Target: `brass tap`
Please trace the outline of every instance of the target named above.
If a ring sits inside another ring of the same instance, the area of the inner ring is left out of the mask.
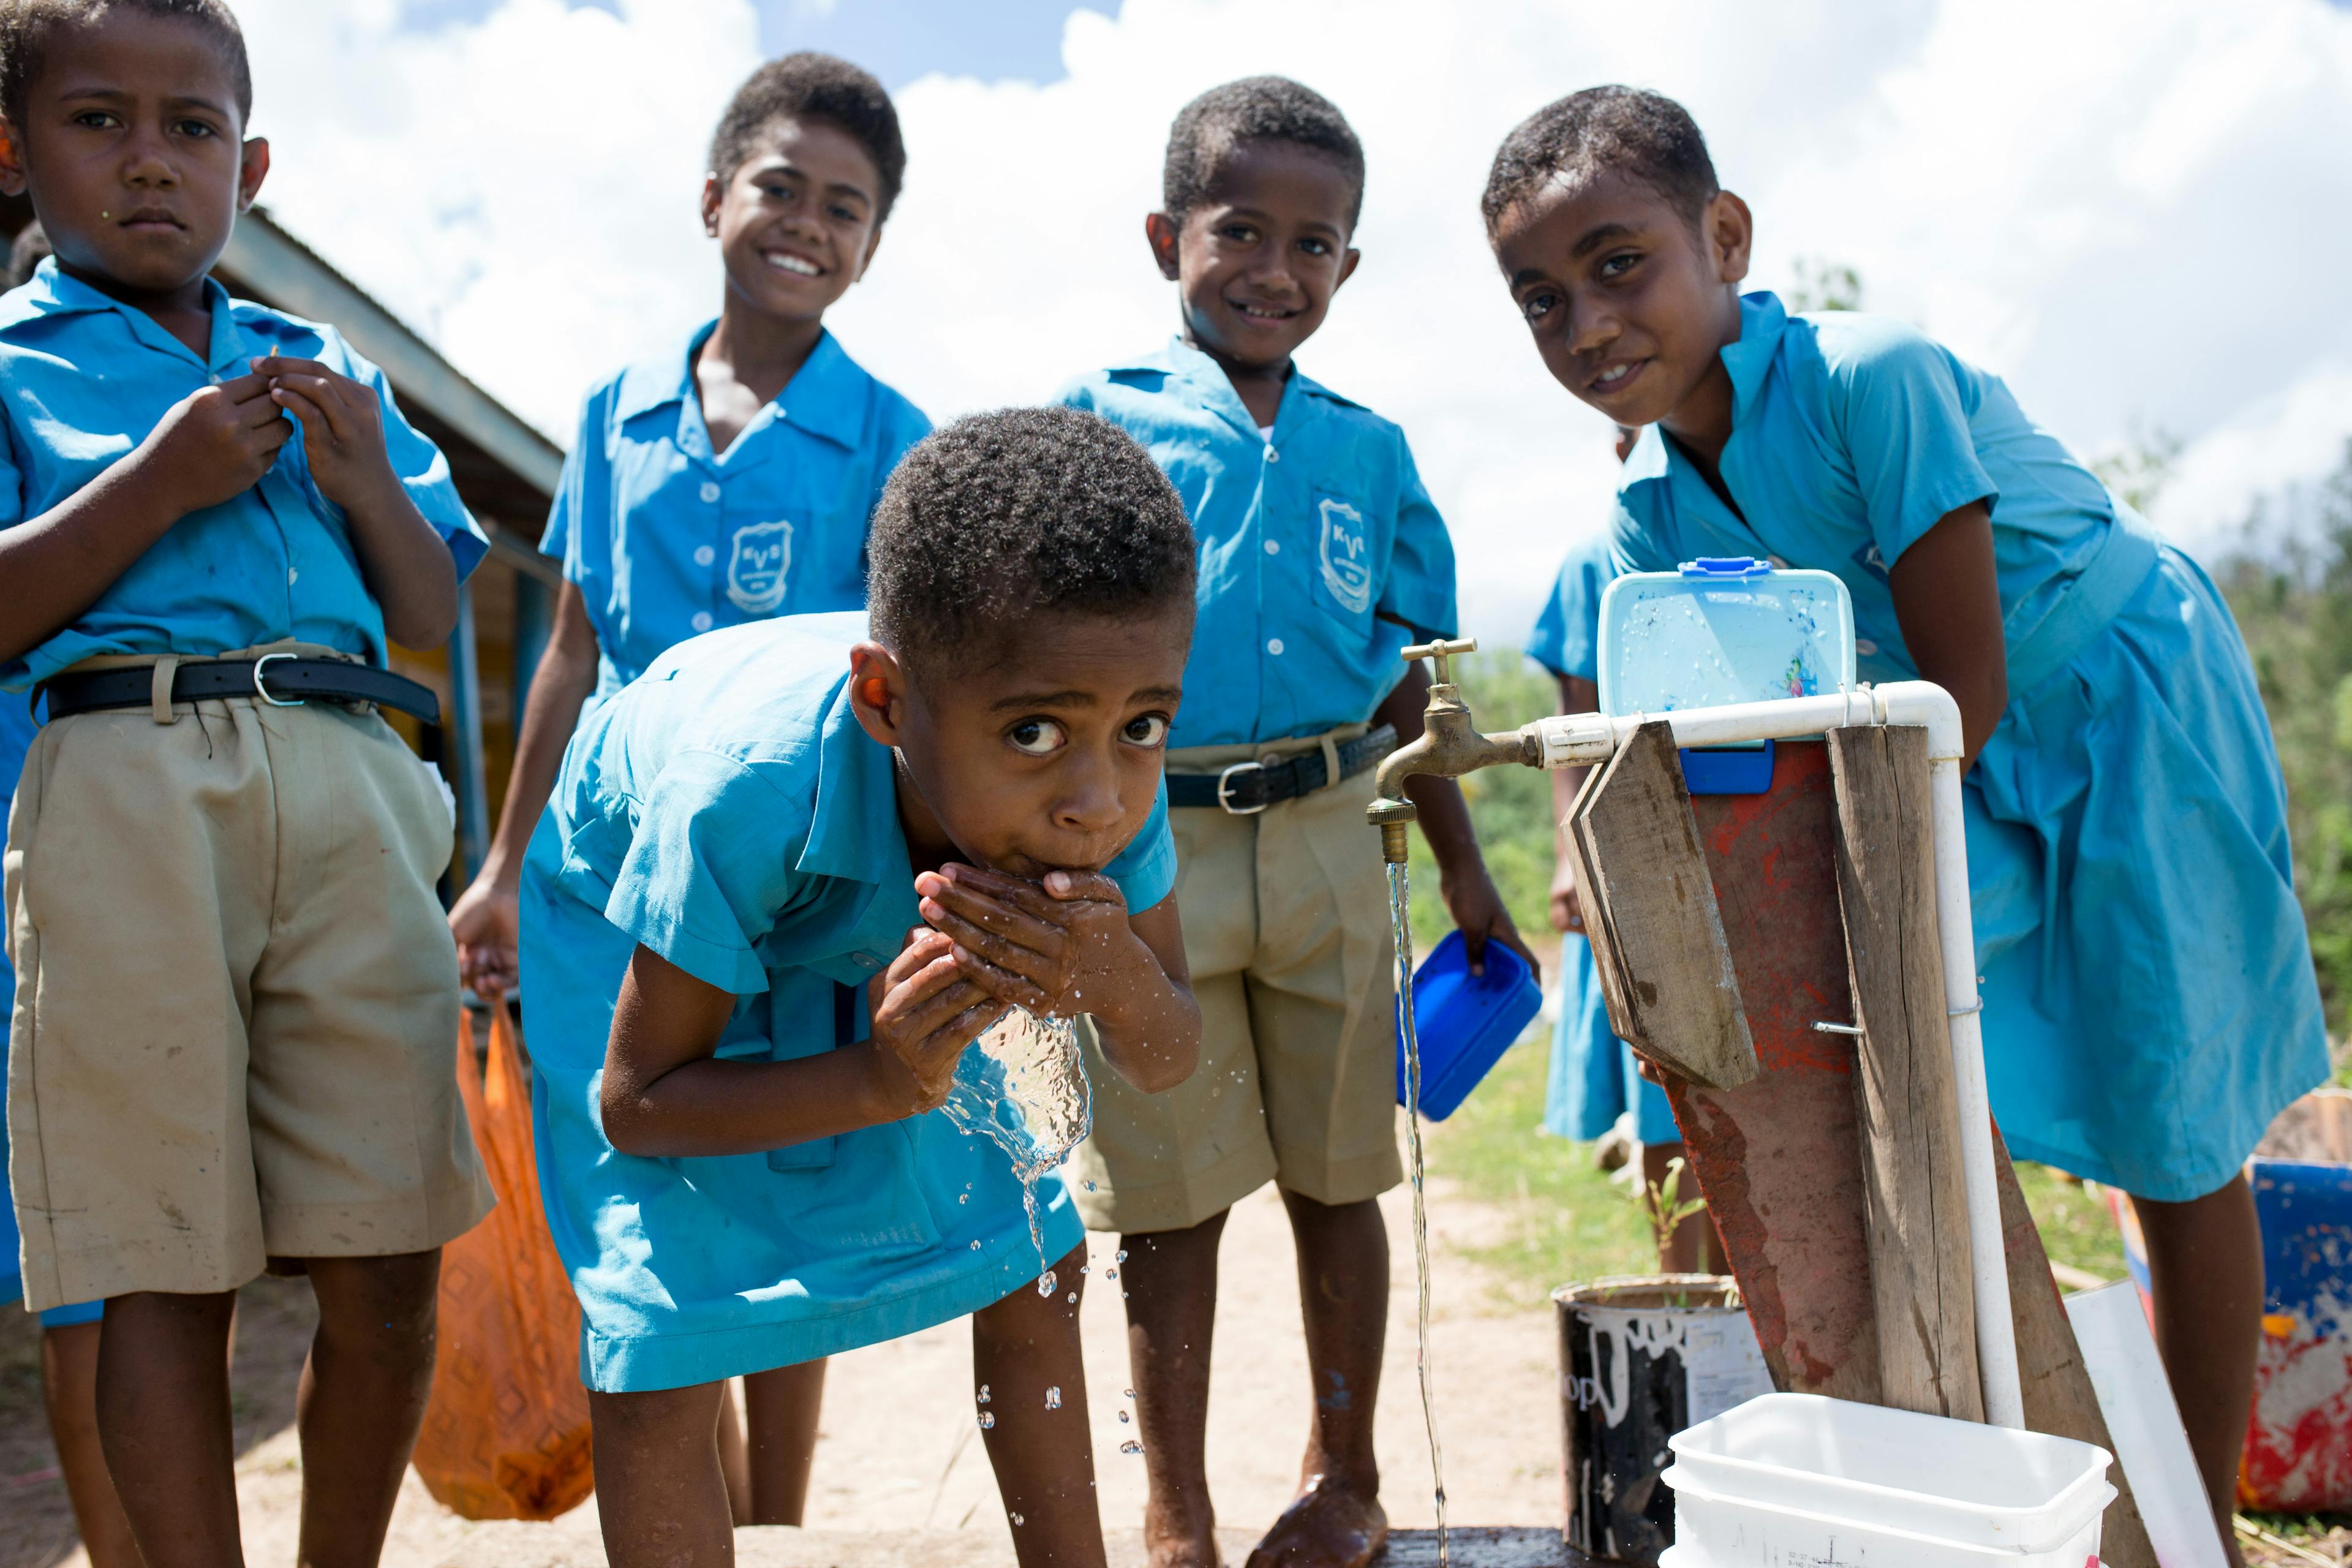
[[[1405,795],[1404,780],[1412,775],[1458,777],[1489,766],[1513,763],[1537,767],[1544,765],[1540,742],[1528,731],[1480,734],[1450,677],[1449,658],[1476,650],[1475,640],[1467,638],[1406,647],[1400,656],[1408,662],[1432,658],[1436,670],[1425,710],[1423,734],[1383,759],[1376,773],[1377,797],[1367,811],[1368,820],[1381,830],[1383,859],[1390,864],[1403,864],[1409,857],[1406,825],[1416,819],[1418,810]]]

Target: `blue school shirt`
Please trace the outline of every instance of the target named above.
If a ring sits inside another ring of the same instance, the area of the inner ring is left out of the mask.
[[[721,453],[714,453],[694,381],[693,362],[717,323],[698,328],[680,352],[630,366],[589,394],[541,543],[581,592],[600,647],[598,695],[608,696],[677,642],[716,627],[782,615],[860,609],[866,603],[866,541],[869,516],[898,459],[931,428],[916,405],[862,369],[826,331],[786,387]]]
[[[1733,429],[1717,467],[1741,510],[1735,514],[1655,426],[1644,430],[1620,479],[1615,554],[1619,571],[1667,571],[1700,555],[1764,555],[1838,574],[1851,591],[1858,640],[1876,646],[1863,675],[1876,680],[1916,678],[1895,616],[1888,569],[1946,514],[1978,500],[1989,503],[2004,622],[2011,655],[2038,629],[2116,528],[2144,531],[2098,479],[2053,436],[2030,421],[2005,384],[1903,322],[1885,317],[1834,311],[1790,317],[1770,291],[1743,298],[1741,338],[1720,352],[1734,389]]]
[[[413,502],[449,548],[461,580],[487,552],[487,542],[458,498],[444,455],[401,416],[383,372],[351,350],[335,330],[237,300],[208,279],[213,330],[208,353],[200,358],[145,314],[60,271],[50,258],[26,285],[0,297],[0,528],[48,513],[140,445],[172,407],[207,384],[248,374],[252,358],[274,355],[314,359],[376,391],[387,454]],[[66,628],[0,668],[0,688],[17,692],[92,655],[214,654],[293,638],[385,662],[383,614],[364,582],[341,509],[322,495],[310,477],[299,427],[259,483],[229,501],[184,516]]]
[[[1247,743],[1312,735],[1367,720],[1405,673],[1399,651],[1411,642],[1455,634],[1454,557],[1444,522],[1424,489],[1401,429],[1293,369],[1269,436],[1262,436],[1221,366],[1178,339],[1162,351],[1076,380],[1058,397],[1120,426],[1150,451],[1178,489],[1196,533],[1198,618],[1171,742],[1184,747]]]
[[[1543,606],[1525,651],[1556,676],[1572,677],[1597,683],[1599,611],[1602,593],[1616,574],[1611,564],[1612,539],[1605,532],[1582,542],[1570,551],[1559,570],[1552,593]]]
[[[616,1152],[603,1137],[596,1099],[615,999],[633,951],[640,944],[740,1000],[716,1049],[721,1059],[793,1059],[865,1035],[865,985],[921,922],[898,807],[892,755],[858,725],[848,694],[848,648],[866,636],[866,616],[856,613],[782,618],[718,632],[677,647],[583,723],[526,859],[520,958],[530,1003],[541,1176],[551,1229],[583,1306],[583,1378],[600,1391],[677,1386],[800,1361],[912,1331],[996,1301],[1077,1244],[1083,1231],[1057,1177],[1044,1183],[1045,1237],[1041,1261],[1006,1156],[938,1111],[762,1154],[648,1160]],[[1138,912],[1168,896],[1176,872],[1163,796],[1134,842],[1107,868]]]

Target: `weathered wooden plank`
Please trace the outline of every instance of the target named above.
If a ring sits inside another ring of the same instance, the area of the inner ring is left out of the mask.
[[[2029,1429],[2092,1443],[2112,1453],[2116,1450],[2062,1299],[2051,1273],[2047,1254],[2002,1140],[1995,1128],[1995,1160],[2026,1425]],[[2104,1518],[2099,1561],[2107,1568],[2158,1568],[2158,1562],[2129,1482],[2118,1463],[2107,1474],[2119,1493]]]
[[[1613,979],[1603,986],[1619,1035],[1695,1083],[1729,1089],[1755,1079],[1759,1064],[1670,725],[1660,721],[1642,725],[1580,796],[1570,827],[1589,879],[1580,889],[1597,950],[1605,945]]]
[[[1667,1089],[1693,1165],[1778,1387],[1875,1404],[1880,1384],[1854,1115],[1853,1041],[1811,1030],[1813,1021],[1852,1018],[1833,860],[1834,802],[1824,745],[1811,742],[1780,744],[1771,789],[1767,795],[1697,796],[1694,810],[1762,1072],[1754,1081],[1725,1091],[1670,1080]]]
[[[1561,826],[1563,841],[1572,862],[1590,948],[1613,1032],[1639,1048],[1644,1044],[1635,1030],[1639,1025],[1627,998],[1627,984],[1615,946],[1609,934],[1597,898],[1584,891],[1597,887],[1597,874],[1585,854],[1584,835],[1578,829],[1578,820],[1590,804],[1606,771],[1605,765],[1590,768]]]
[[[1968,1219],[1937,907],[1926,731],[1923,728],[1856,726],[1832,730],[1826,735],[1837,803],[1837,880],[1859,1038],[1854,1089],[1884,1405],[1971,1421],[1983,1420]]]

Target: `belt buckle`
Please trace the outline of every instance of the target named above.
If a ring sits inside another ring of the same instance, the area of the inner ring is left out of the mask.
[[[303,706],[307,704],[307,699],[281,699],[272,695],[268,690],[264,679],[264,671],[272,661],[296,658],[300,656],[292,653],[279,652],[261,656],[254,661],[252,676],[257,697],[269,705],[284,708]]]
[[[1227,766],[1219,773],[1216,791],[1217,805],[1230,815],[1244,816],[1259,814],[1266,810],[1271,803],[1263,801],[1253,806],[1237,806],[1231,802],[1232,782],[1236,774],[1245,772],[1263,773],[1265,770],[1265,763],[1256,761],[1246,761]]]

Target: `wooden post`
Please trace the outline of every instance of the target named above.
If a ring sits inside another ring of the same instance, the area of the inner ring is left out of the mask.
[[[1937,918],[1926,731],[1916,726],[1832,729],[1827,735],[1837,806],[1836,866],[1858,1039],[1854,1080],[1883,1404],[1974,1422],[1985,1418],[1978,1361],[1970,1244]]]
[[[1753,1080],[1759,1068],[1670,725],[1657,721],[1642,725],[1607,764],[1589,778],[1570,814],[1569,837],[1579,863],[1580,892],[1613,1026],[1621,1037],[1691,1081],[1725,1089]]]

